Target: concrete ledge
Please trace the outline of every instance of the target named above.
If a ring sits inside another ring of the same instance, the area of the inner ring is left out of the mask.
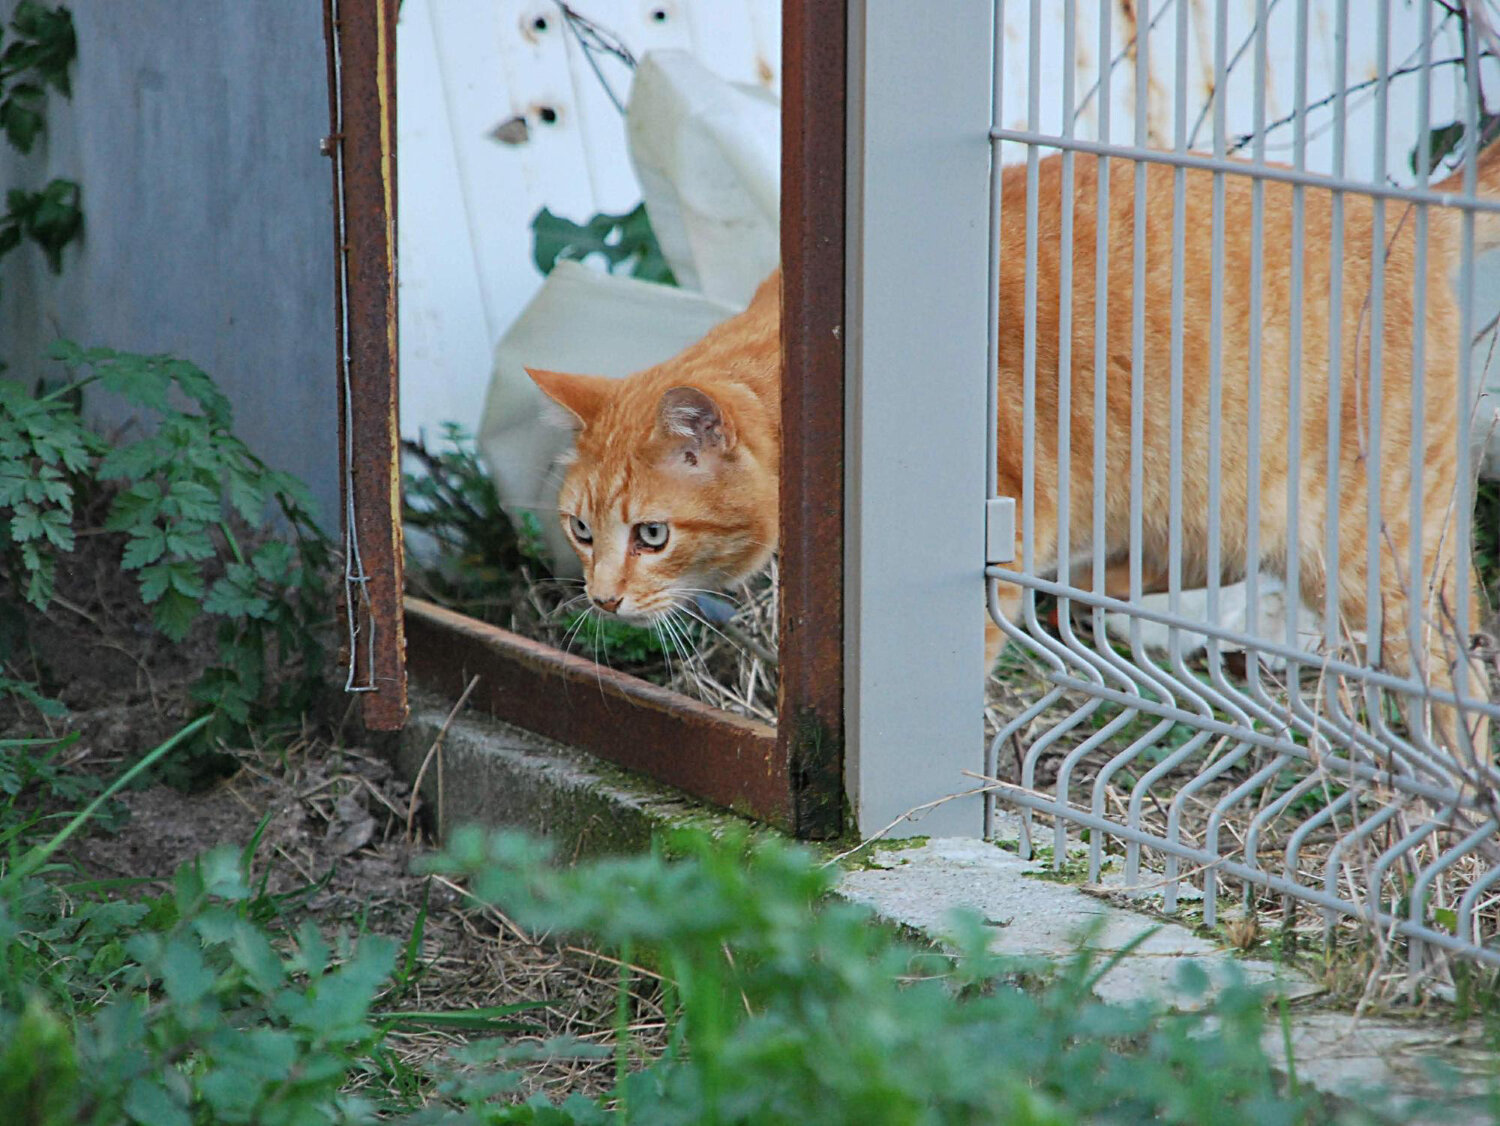
[[[1165,923],[1104,901],[1072,886],[1038,878],[1046,868],[982,840],[917,838],[864,848],[840,878],[836,891],[894,924],[940,942],[947,918],[957,908],[977,912],[994,928],[993,950],[1007,955],[1056,960],[1072,956],[1084,934],[1101,953],[1117,952],[1146,932],[1153,932],[1102,979],[1096,992],[1112,1003],[1149,1000],[1184,1008],[1203,1004],[1203,996],[1183,993],[1176,976],[1183,959],[1195,959],[1208,975],[1210,997],[1234,972],[1296,1000],[1289,1031],[1299,1081],[1352,1100],[1380,1087],[1414,1109],[1401,1120],[1456,1125],[1495,1121],[1481,1105],[1448,1106],[1439,1114],[1417,1112],[1413,1100],[1443,1096],[1479,1099],[1494,1086],[1494,1060],[1477,1025],[1364,1018],[1312,1008],[1320,989],[1305,976],[1264,961],[1240,958],[1177,923]],[[437,810],[439,835],[462,822],[522,828],[553,840],[561,856],[570,859],[645,848],[656,833],[690,826],[712,831],[747,823],[583,754],[480,716],[449,717],[451,703],[417,693],[407,728],[387,749],[403,776],[413,781],[430,755],[421,790],[430,810]],[[1439,1060],[1465,1075],[1457,1090],[1443,1091],[1427,1077],[1426,1061]],[[1273,1061],[1283,1060],[1286,1030],[1273,1020],[1264,1044]]]
[[[713,812],[676,792],[612,767],[601,760],[471,712],[449,720],[452,703],[416,691],[408,724],[387,749],[401,775],[413,782],[431,755],[422,783],[422,796],[442,838],[452,826],[469,822],[525,829],[554,841],[560,855],[571,859],[647,848],[654,833],[692,825],[705,828],[744,823],[731,815]]]

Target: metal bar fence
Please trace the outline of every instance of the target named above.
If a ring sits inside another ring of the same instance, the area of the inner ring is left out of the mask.
[[[995,0],[993,17],[988,369],[989,511],[1010,497],[1021,509],[1013,546],[989,535],[988,600],[995,626],[1011,644],[1000,659],[985,773],[993,787],[984,831],[1003,835],[998,806],[1016,806],[1019,850],[1086,856],[1088,879],[1196,912],[1212,927],[1231,889],[1250,910],[1278,903],[1284,925],[1334,941],[1405,938],[1412,983],[1447,972],[1435,949],[1500,966],[1500,780],[1490,739],[1500,708],[1472,641],[1490,611],[1472,576],[1474,486],[1470,451],[1476,380],[1470,344],[1484,330],[1475,295],[1476,232],[1500,210],[1475,173],[1482,122],[1479,76],[1500,70],[1480,49],[1478,20],[1451,5],[1378,3],[1352,22],[1349,0],[1201,4],[1069,0],[1057,7]],[[1291,114],[1269,122],[1268,105],[1288,81],[1270,67],[1279,44],[1291,44]],[[1459,82],[1443,110],[1432,83],[1437,46]],[[1465,167],[1457,178],[1434,172],[1434,156]],[[1353,54],[1373,78],[1350,86]],[[1037,840],[1036,818],[1050,820],[1050,844]],[[1207,90],[1195,119],[1191,90]]]

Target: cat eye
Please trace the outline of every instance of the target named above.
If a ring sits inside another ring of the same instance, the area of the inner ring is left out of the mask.
[[[648,522],[635,525],[634,531],[636,540],[642,548],[652,551],[658,551],[665,546],[669,537],[669,525],[663,522]]]
[[[593,537],[588,524],[575,515],[569,515],[569,527],[575,539],[582,543],[591,543]]]

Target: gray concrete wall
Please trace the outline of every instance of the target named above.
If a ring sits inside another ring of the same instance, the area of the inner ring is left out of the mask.
[[[337,508],[330,171],[317,146],[328,128],[321,4],[308,0],[73,0],[79,48],[72,101],[49,98],[47,138],[27,159],[0,142],[0,187],[38,187],[54,175],[78,180],[83,188],[84,242],[66,250],[63,273],[53,277],[35,247],[21,247],[0,263],[0,355],[14,378],[49,372],[45,351],[55,337],[139,352],[170,352],[196,363],[215,377],[234,401],[238,432],[266,460],[303,478],[314,491],[325,527],[336,527]],[[118,417],[121,407],[95,400],[90,409]],[[0,0],[0,15],[8,16],[14,0]]]

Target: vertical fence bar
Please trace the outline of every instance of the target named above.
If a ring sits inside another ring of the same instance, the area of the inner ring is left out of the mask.
[[[782,456],[781,460],[778,755],[788,764],[794,832],[803,837],[827,837],[841,831],[845,685],[843,636],[844,440],[845,125],[847,16],[844,0],[787,0],[783,7],[782,264]]]
[[[1343,354],[1344,193],[1336,191],[1331,196],[1328,315],[1326,459],[1324,554],[1323,644],[1329,652],[1337,652],[1341,646],[1339,593],[1340,555],[1339,529],[1342,516],[1340,482]],[[1349,19],[1348,0],[1341,0],[1338,6],[1335,39],[1332,175],[1342,177],[1345,171]],[[1338,707],[1336,687],[1330,682],[1325,701],[1331,711]]]
[[[1421,654],[1426,649],[1422,641],[1422,522],[1426,441],[1425,365],[1427,297],[1425,284],[1416,286],[1413,296],[1410,402],[1409,506],[1408,513],[1409,544],[1406,581],[1407,599],[1406,635],[1408,643],[1410,679],[1424,685],[1431,671]],[[1420,21],[1420,64],[1416,113],[1417,151],[1415,186],[1425,190],[1429,185],[1431,166],[1431,108],[1432,4],[1422,6]],[[1415,204],[1414,277],[1427,278],[1429,211],[1425,204]],[[1409,984],[1412,1000],[1416,1000],[1426,955],[1424,942],[1414,937],[1408,948]],[[1417,705],[1415,694],[1408,698],[1408,716],[1416,742],[1428,750],[1426,708]],[[1410,915],[1413,922],[1425,921],[1427,910],[1424,881],[1433,869],[1431,865],[1418,877]]]
[[[1407,564],[1407,635],[1413,680],[1425,685],[1431,672],[1422,656],[1426,649],[1423,639],[1423,537],[1418,531],[1422,526],[1426,441],[1419,440],[1426,430],[1425,372],[1427,297],[1425,284],[1416,286],[1413,296],[1412,327],[1410,448],[1409,545]],[[1417,147],[1416,188],[1425,189],[1429,186],[1432,157],[1431,126],[1432,4],[1421,6],[1421,54],[1416,115]],[[1426,279],[1428,271],[1428,245],[1429,215],[1427,204],[1415,204],[1414,277]],[[1410,721],[1419,744],[1427,748],[1427,709],[1413,705],[1409,707]],[[1415,944],[1412,959],[1415,973],[1420,956]]]
[[[1297,646],[1298,609],[1301,605],[1301,533],[1302,367],[1304,336],[1305,228],[1305,189],[1301,184],[1292,186],[1292,223],[1289,274],[1287,381],[1285,465],[1286,542],[1284,551],[1285,583],[1285,644],[1292,649]],[[1308,0],[1298,0],[1296,11],[1295,77],[1294,82],[1293,167],[1300,171],[1306,167],[1309,31]],[[1290,659],[1286,666],[1285,680],[1290,709],[1316,726],[1316,717],[1309,716],[1301,696],[1300,682],[1301,664]]]
[[[1370,258],[1368,391],[1365,418],[1365,456],[1368,467],[1382,466],[1384,417],[1383,360],[1385,329],[1385,260],[1388,243],[1385,200],[1377,197],[1370,200],[1372,212]],[[1366,549],[1366,663],[1374,668],[1381,664],[1384,619],[1387,608],[1381,604],[1381,550],[1384,531],[1381,473],[1373,470],[1367,474]],[[1385,181],[1389,58],[1389,4],[1381,3],[1377,19],[1375,120],[1372,183]],[[1372,687],[1366,691],[1366,708],[1373,724],[1381,714],[1382,694]]]
[[[981,487],[987,442],[976,421],[985,417],[987,262],[991,17],[988,6],[962,6],[937,19],[922,7],[855,0],[849,16],[849,162],[846,375],[848,386],[846,497],[846,779],[860,833],[873,833],[912,810],[974,787],[962,772],[982,765],[984,531]],[[918,831],[934,835],[979,835],[983,804],[977,793],[927,808]]]
[[[1261,472],[1261,389],[1263,340],[1260,331],[1250,331],[1248,345],[1245,566],[1246,602],[1252,614],[1259,612],[1259,578],[1262,555],[1260,538]],[[1256,0],[1252,108],[1252,164],[1260,165],[1265,162],[1266,90],[1268,71],[1268,0]],[[1249,324],[1264,324],[1264,181],[1257,177],[1251,181],[1251,204]],[[1247,647],[1245,677],[1250,694],[1264,707],[1271,703],[1260,681],[1260,650],[1252,645]]]
[[[346,560],[345,607],[349,629],[350,689],[365,693],[362,718],[368,727],[381,730],[400,728],[407,714],[404,628],[402,607],[403,565],[398,444],[395,225],[396,220],[395,119],[395,50],[396,0],[356,3],[331,0],[324,12],[337,79],[337,114],[332,140],[341,224],[337,274],[343,300],[343,347],[338,355]]]
[[[1459,746],[1450,749],[1461,761],[1474,762],[1477,755],[1481,762],[1488,756],[1489,747],[1472,747],[1468,727],[1470,722],[1463,705],[1470,692],[1470,666],[1469,659],[1471,586],[1468,562],[1472,560],[1473,476],[1471,452],[1471,429],[1475,404],[1473,392],[1473,343],[1476,328],[1475,291],[1476,232],[1474,210],[1466,206],[1462,212],[1458,290],[1460,306],[1460,345],[1457,414],[1457,468],[1454,499],[1456,576],[1453,593],[1455,630],[1453,689],[1459,700],[1457,731]],[[1471,202],[1476,196],[1481,132],[1477,43],[1478,31],[1472,18],[1464,23],[1465,72],[1472,77],[1465,85],[1463,112],[1466,161],[1462,195]],[[1480,684],[1482,698],[1488,696],[1487,685]]]

